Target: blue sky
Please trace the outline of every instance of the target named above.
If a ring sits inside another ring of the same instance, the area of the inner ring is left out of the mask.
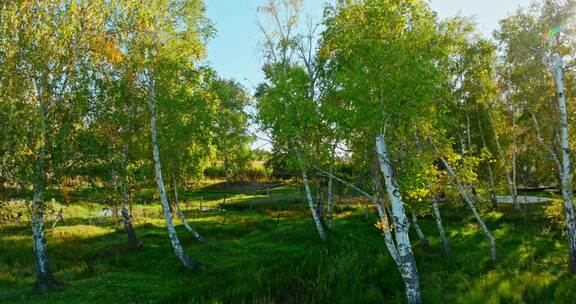
[[[268,0],[205,0],[208,9],[207,15],[215,24],[217,32],[216,37],[209,42],[208,49],[208,60],[223,78],[233,78],[245,85],[250,90],[254,89],[262,78],[261,67],[262,62],[259,49],[259,44],[261,37],[257,24],[258,19],[257,8],[265,4]],[[323,0],[304,0],[304,14],[309,16],[320,21],[323,11]]]
[[[208,60],[223,78],[234,78],[252,91],[262,79],[261,68],[262,59],[259,53],[258,44],[261,38],[257,23],[257,8],[265,4],[268,0],[205,0],[207,5],[207,15],[216,24],[217,34],[208,44]],[[466,16],[474,16],[478,22],[479,28],[486,36],[490,36],[493,30],[497,28],[498,21],[515,10],[518,6],[526,6],[532,1],[528,0],[432,0],[430,6],[443,18],[453,16],[459,13]],[[322,16],[323,0],[304,0],[304,14],[319,20]]]
[[[229,79],[234,79],[242,83],[251,93],[262,79],[261,67],[262,63],[258,45],[261,37],[257,24],[258,17],[257,8],[265,4],[268,0],[205,0],[207,7],[207,15],[215,23],[217,34],[208,44],[208,56],[207,61],[214,67],[221,77]],[[488,38],[492,33],[498,26],[498,21],[513,12],[520,6],[527,6],[532,0],[431,0],[430,7],[437,12],[440,18],[445,18],[458,14],[475,17],[480,31]],[[322,16],[324,0],[304,0],[304,15],[319,21]],[[258,140],[252,146],[256,148],[260,147],[271,148],[265,142]]]

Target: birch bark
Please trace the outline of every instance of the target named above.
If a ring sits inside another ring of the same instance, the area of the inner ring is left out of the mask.
[[[43,217],[44,213],[44,204],[43,200],[44,196],[44,187],[42,183],[35,183],[34,188],[34,194],[32,202],[31,218],[33,237],[33,243],[36,279],[35,286],[40,292],[46,292],[58,288],[60,285],[53,276],[50,268],[47,248],[46,243],[45,230]]]
[[[173,174],[173,187],[174,189],[175,207],[178,215],[181,221],[187,230],[196,238],[199,243],[204,244],[206,243],[206,239],[201,236],[187,221],[182,211],[179,206],[179,199],[177,187],[176,177]]]
[[[419,280],[417,268],[415,262],[409,237],[409,227],[408,220],[405,213],[400,191],[396,182],[386,146],[385,137],[386,136],[382,135],[376,138],[376,149],[381,170],[383,174],[387,192],[391,202],[391,207],[395,233],[396,245],[398,250],[399,264],[400,271],[404,280],[405,286],[405,291],[408,303],[421,303]]]
[[[444,250],[446,256],[449,257],[451,256],[451,250],[448,239],[444,230],[442,221],[439,206],[438,199],[434,194],[432,197],[432,202],[434,217],[439,231],[440,237],[442,241]]]
[[[319,171],[325,174],[330,175],[337,181],[353,188],[360,193],[373,201],[376,206],[380,220],[380,228],[384,237],[386,246],[392,258],[396,264],[405,282],[406,288],[406,294],[408,303],[421,303],[419,283],[417,272],[415,265],[414,259],[408,259],[401,257],[399,249],[395,242],[391,232],[387,210],[382,202],[380,198],[381,186],[377,168],[373,166],[372,177],[373,185],[375,194],[371,195],[353,184],[331,174],[315,166],[314,167]],[[394,230],[396,234],[398,226],[394,225]],[[407,260],[413,262],[411,263],[406,263]],[[405,278],[407,273],[410,278]],[[415,270],[416,274],[416,277],[413,276]],[[406,216],[404,216],[405,221],[407,222]],[[403,230],[407,232],[407,227]],[[409,246],[410,250],[411,252],[411,246]]]
[[[366,197],[372,200],[375,204],[377,208],[378,213],[380,220],[381,229],[384,237],[386,246],[393,259],[398,266],[399,264],[399,257],[397,248],[391,233],[387,210],[382,202],[380,198],[380,193],[383,191],[376,190],[381,188],[377,170],[372,172],[372,177],[374,189],[374,196],[351,183],[341,178],[335,176],[315,166],[314,166],[317,170],[325,174],[333,177],[333,179],[341,183],[354,189]]]
[[[302,157],[298,151],[297,155],[301,169],[306,195],[308,202],[313,218],[315,224],[320,237],[322,241],[325,241],[326,239],[324,228],[319,215],[316,210],[310,187],[308,176],[306,171]]]
[[[433,211],[434,218],[436,222],[437,228],[439,232],[440,237],[443,244],[444,251],[446,256],[449,257],[451,256],[451,251],[448,239],[444,230],[440,212],[438,198],[433,192],[431,188],[430,182],[427,177],[426,182],[426,188],[430,191],[431,195]],[[423,152],[423,146],[417,133],[415,133],[415,140],[416,140],[419,152]]]
[[[441,157],[441,161],[448,172],[453,181],[456,185],[464,200],[474,215],[477,221],[487,238],[489,242],[490,250],[490,256],[495,263],[496,257],[496,249],[495,240],[492,234],[482,219],[473,202],[463,185],[458,178],[455,171],[452,167],[446,160],[444,157]]]
[[[558,105],[560,112],[560,127],[562,158],[562,171],[561,175],[562,179],[562,193],[566,219],[566,227],[568,236],[569,250],[569,265],[568,270],[570,274],[576,270],[576,234],[575,213],[573,201],[573,191],[572,184],[573,176],[570,155],[570,149],[568,123],[568,113],[564,85],[564,63],[560,54],[556,53],[554,56],[554,76],[556,81],[557,91]]]
[[[165,187],[162,175],[158,142],[156,107],[152,88],[150,93],[149,100],[151,134],[153,153],[153,159],[155,175],[155,178],[158,190],[169,237],[176,255],[179,259],[184,267],[191,270],[195,270],[201,266],[198,262],[193,260],[186,255],[178,237],[175,229],[167,195],[165,189]]]
[[[39,291],[44,292],[58,288],[60,284],[54,277],[50,269],[45,233],[44,218],[44,196],[46,184],[46,151],[47,137],[46,133],[48,128],[47,110],[40,100],[39,113],[41,122],[40,137],[41,141],[34,169],[35,179],[33,186],[33,195],[31,213],[31,223],[32,229],[36,279],[35,286]]]
[[[429,247],[429,241],[421,229],[418,223],[417,215],[416,214],[412,208],[410,208],[412,219],[413,225],[416,232],[421,242],[422,246],[424,249],[428,249]]]

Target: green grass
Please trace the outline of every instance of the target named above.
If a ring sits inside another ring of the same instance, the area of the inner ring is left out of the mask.
[[[180,267],[172,251],[161,216],[159,204],[139,205],[134,209],[137,235],[146,246],[138,252],[125,247],[126,236],[116,223],[89,221],[90,213],[103,207],[100,203],[80,202],[65,207],[66,226],[46,229],[51,265],[57,279],[66,284],[60,290],[44,295],[34,293],[30,229],[27,223],[3,225],[0,236],[0,303],[329,303],[404,303],[402,280],[385,247],[381,235],[374,225],[376,218],[365,219],[361,204],[338,205],[338,218],[326,244],[320,242],[307,209],[298,192],[286,187],[275,192],[273,196],[213,193],[208,204],[218,205],[226,194],[228,210],[202,213],[194,210],[186,212],[191,222],[210,242],[202,247],[179,225],[178,232],[188,254],[203,263],[203,269],[192,273]],[[565,275],[567,251],[560,204],[529,206],[519,213],[506,205],[495,211],[483,210],[483,215],[497,240],[498,262],[493,266],[488,255],[488,245],[470,213],[459,202],[441,207],[454,256],[450,259],[444,258],[433,219],[424,216],[419,223],[431,241],[431,248],[426,252],[419,246],[416,236],[412,236],[425,303],[576,303],[575,279]],[[181,194],[185,200],[195,200],[206,193]]]

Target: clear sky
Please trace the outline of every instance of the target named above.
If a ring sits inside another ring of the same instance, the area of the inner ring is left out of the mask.
[[[208,60],[223,78],[233,78],[245,85],[249,90],[253,90],[262,78],[260,66],[262,62],[259,52],[258,44],[261,38],[257,23],[257,8],[265,4],[268,0],[205,0],[207,5],[207,15],[215,23],[217,31],[216,37],[209,42],[208,49]],[[526,6],[532,1],[528,0],[432,0],[430,5],[433,10],[437,11],[441,18],[453,16],[459,13],[466,16],[474,16],[478,22],[479,28],[486,36],[490,36],[493,30],[497,28],[499,20],[512,12],[519,6]],[[304,14],[319,20],[322,14],[324,0],[304,0]]]
[[[262,79],[261,67],[262,63],[258,45],[261,37],[257,24],[258,15],[257,8],[265,4],[268,0],[205,0],[207,7],[207,15],[215,24],[217,32],[216,37],[209,42],[208,49],[208,62],[214,67],[221,77],[237,80],[252,92]],[[526,7],[532,0],[430,0],[430,7],[437,12],[441,19],[459,14],[466,16],[474,16],[477,22],[479,29],[486,37],[490,37],[492,33],[498,26],[498,21],[513,12],[520,6]],[[324,0],[304,0],[304,15],[310,16],[315,20],[320,20],[323,13]],[[263,143],[259,141],[253,145],[258,148]]]
[[[268,0],[205,0],[207,7],[207,15],[215,24],[217,32],[216,37],[209,42],[208,49],[208,60],[222,78],[233,78],[245,85],[250,90],[254,89],[262,78],[261,67],[262,62],[259,49],[259,43],[262,37],[257,25],[258,17],[257,8],[266,4]],[[304,0],[303,13],[317,20],[321,19],[323,12],[323,0]]]

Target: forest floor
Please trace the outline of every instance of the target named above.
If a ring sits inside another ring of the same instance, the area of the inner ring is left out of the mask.
[[[3,223],[0,227],[0,303],[314,303],[404,303],[404,290],[402,280],[387,251],[373,215],[365,217],[362,200],[345,198],[338,203],[334,226],[325,245],[320,242],[306,205],[299,192],[289,185],[250,195],[229,193],[213,189],[181,194],[186,215],[193,226],[208,239],[208,244],[202,246],[177,222],[179,235],[188,255],[202,263],[203,269],[193,272],[183,270],[174,255],[165,228],[159,203],[134,206],[136,233],[145,246],[140,251],[126,248],[126,236],[114,219],[94,218],[95,211],[108,207],[101,203],[82,200],[64,207],[64,223],[52,228],[52,219],[47,219],[47,235],[51,266],[57,279],[65,284],[61,289],[46,295],[33,292],[34,277],[29,223]],[[576,303],[576,279],[566,275],[567,249],[561,202],[524,205],[522,211],[515,211],[508,203],[493,211],[487,206],[480,206],[483,216],[496,238],[498,253],[496,265],[491,263],[488,253],[488,244],[470,212],[460,202],[454,201],[442,206],[443,218],[453,252],[451,259],[444,256],[432,215],[423,215],[419,222],[432,243],[429,249],[423,249],[414,233],[412,238],[425,303]],[[219,207],[226,195],[226,206],[202,213],[197,209],[200,196],[207,206]]]

